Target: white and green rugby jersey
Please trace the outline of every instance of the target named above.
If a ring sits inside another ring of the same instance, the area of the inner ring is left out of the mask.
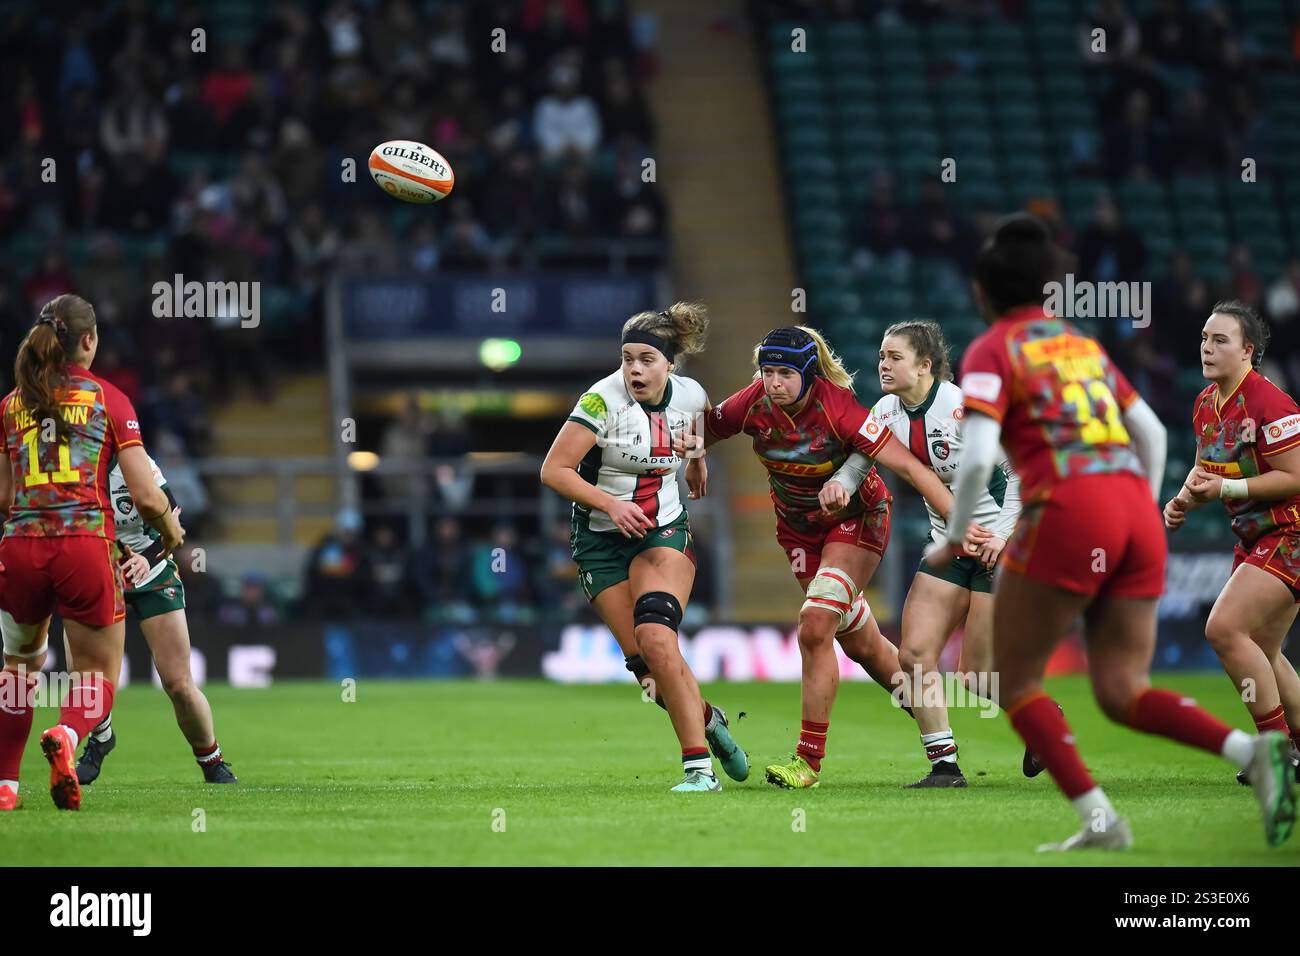
[[[935,381],[923,405],[909,409],[897,395],[886,394],[873,407],[873,413],[920,461],[932,469],[949,489],[955,484],[961,458],[962,444],[961,440],[962,390],[950,381]],[[1019,480],[1012,470],[1008,459],[1004,453],[998,461],[986,492],[979,501],[973,520],[1005,540],[1013,531],[1020,509]],[[933,542],[940,542],[946,538],[946,523],[926,502],[931,524]]]
[[[137,554],[146,553],[161,540],[161,535],[142,519],[125,481],[119,464],[114,460],[109,477],[109,488],[114,512],[116,537],[118,541],[128,546]],[[166,559],[158,558],[147,575],[136,587],[142,586],[153,579],[167,567]],[[150,465],[156,485],[166,490],[166,480],[156,463],[150,458]]]
[[[593,385],[580,398],[568,419],[594,431],[598,442],[578,466],[580,476],[616,498],[633,501],[661,528],[679,517],[683,510],[676,473],[683,461],[671,449],[672,435],[695,423],[698,430],[709,401],[703,389],[695,380],[670,373],[662,402],[654,407],[641,404],[630,395],[620,369]],[[618,530],[606,512],[574,505],[574,520],[595,533]]]

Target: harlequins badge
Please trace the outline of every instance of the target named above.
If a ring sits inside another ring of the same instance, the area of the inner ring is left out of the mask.
[[[931,447],[931,453],[934,458],[940,461],[946,461],[950,454],[950,445],[946,440],[940,439],[932,442]]]

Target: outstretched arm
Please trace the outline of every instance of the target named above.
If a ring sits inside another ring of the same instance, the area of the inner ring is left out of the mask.
[[[951,510],[953,497],[932,469],[925,465],[897,440],[890,440],[879,450],[876,461],[896,473],[921,493],[936,513],[946,520]]]

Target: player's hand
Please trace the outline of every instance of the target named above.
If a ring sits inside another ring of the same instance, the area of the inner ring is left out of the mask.
[[[1006,543],[1005,539],[1001,538],[996,535],[990,535],[988,541],[979,548],[978,558],[984,567],[991,569],[998,561]]]
[[[685,470],[685,477],[688,489],[688,499],[700,499],[707,495],[707,488],[708,472],[705,457],[689,458]]]
[[[627,538],[644,539],[646,529],[653,529],[656,525],[642,510],[638,505],[630,501],[618,500],[606,511],[619,531]]]
[[[839,482],[835,480],[828,480],[823,485],[819,493],[819,501],[823,514],[829,516],[841,512],[849,506],[851,499],[850,491]]]
[[[1222,477],[1197,467],[1184,486],[1193,502],[1206,503],[1219,498],[1222,486]]]
[[[672,435],[672,450],[677,456],[694,460],[704,455],[704,437],[689,431],[682,431]]]
[[[169,513],[168,520],[164,523],[164,527],[158,530],[162,538],[163,550],[162,554],[163,558],[169,558],[184,542],[185,532],[178,519],[180,509],[178,508]]]
[[[972,556],[977,554],[994,536],[992,531],[973,521],[968,527],[963,543],[965,551]]]
[[[1187,504],[1181,497],[1175,496],[1164,507],[1163,515],[1166,528],[1174,532],[1185,523],[1187,511]]]
[[[931,543],[925,550],[923,559],[931,568],[942,569],[946,567],[956,558],[962,555],[965,550],[963,543],[955,543],[945,540],[938,543]]]
[[[126,583],[133,588],[137,587],[150,570],[150,563],[144,556],[133,552],[128,548],[129,555],[120,565]]]

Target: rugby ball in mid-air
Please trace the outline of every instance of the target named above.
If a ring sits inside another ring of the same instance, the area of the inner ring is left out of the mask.
[[[454,173],[446,159],[427,145],[413,141],[395,140],[382,143],[375,147],[369,156],[368,167],[373,180],[388,194],[403,201],[420,204],[433,203],[446,197],[452,190],[454,183]]]

